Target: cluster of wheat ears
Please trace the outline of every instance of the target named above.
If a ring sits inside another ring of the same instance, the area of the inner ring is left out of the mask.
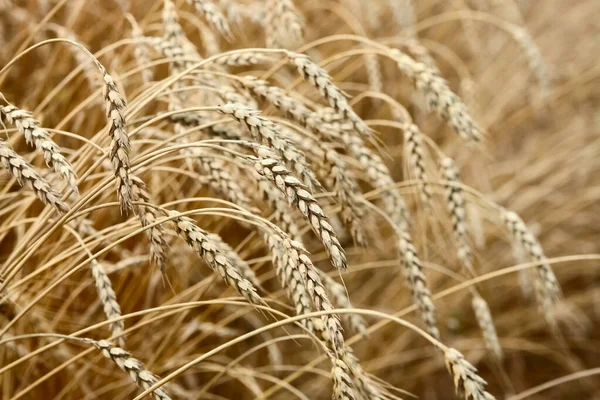
[[[599,276],[593,267],[599,261],[600,187],[593,177],[600,173],[598,68],[585,55],[599,52],[599,2],[536,1],[401,0],[0,0],[0,392],[3,399],[118,399],[152,397],[156,399],[450,399],[598,398],[598,350]]]

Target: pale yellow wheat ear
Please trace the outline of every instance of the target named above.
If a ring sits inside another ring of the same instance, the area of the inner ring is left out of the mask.
[[[0,140],[0,162],[19,183],[21,185],[29,188],[34,191],[36,195],[44,204],[52,206],[60,213],[65,213],[70,209],[61,199],[61,194],[50,185],[25,159],[9,148],[6,142]]]
[[[489,393],[485,389],[487,382],[480,377],[477,373],[477,369],[465,359],[463,355],[458,350],[451,348],[444,349],[445,362],[448,370],[453,377],[457,393],[465,398],[465,400],[492,400],[496,398]]]
[[[221,277],[226,284],[234,289],[250,303],[260,305],[264,304],[263,300],[258,294],[256,289],[253,284],[240,273],[235,267],[235,263],[230,260],[228,256],[228,249],[221,247],[219,242],[214,240],[209,233],[197,226],[191,218],[186,217],[175,211],[170,211],[169,214],[172,217],[177,229],[177,232],[199,256],[205,261],[207,265]]]
[[[131,32],[131,36],[136,42],[134,45],[134,49],[133,53],[137,63],[141,66],[145,66],[140,73],[142,78],[143,82],[148,83],[152,81],[154,77],[153,69],[147,66],[151,62],[151,57],[149,53],[147,44],[145,42],[145,35],[135,19],[131,14],[128,13],[124,15],[130,23],[132,28]]]
[[[82,339],[83,342],[88,343],[100,350],[104,356],[112,361],[122,370],[127,373],[137,386],[145,390],[160,380],[156,376],[145,368],[142,362],[137,359],[132,357],[130,353],[106,340],[97,341],[89,339]],[[171,400],[164,388],[160,388],[152,391],[152,397],[156,400]]]
[[[467,142],[477,142],[482,140],[482,130],[469,113],[466,106],[462,101],[448,86],[446,81],[435,73],[436,72],[429,67],[417,61],[396,49],[391,49],[389,53],[397,63],[400,70],[411,79],[418,92],[422,93],[425,96],[428,107],[439,115],[443,120],[447,121],[456,132]]]
[[[109,123],[109,128],[108,132],[111,140],[109,155],[115,174],[115,181],[117,188],[117,192],[121,207],[121,213],[127,213],[133,209],[132,200],[131,167],[129,156],[131,146],[128,134],[126,130],[126,123],[124,115],[124,111],[126,104],[117,87],[116,83],[112,77],[99,62],[97,65],[103,75],[104,87],[104,96],[106,112],[106,117]]]
[[[254,163],[255,169],[259,174],[276,185],[279,190],[284,193],[289,203],[295,205],[301,212],[309,222],[310,227],[321,240],[327,252],[332,263],[336,268],[347,269],[347,262],[345,252],[338,239],[333,227],[322,209],[315,198],[302,182],[292,175],[290,171],[284,166],[277,156],[265,149],[259,149],[258,156],[249,156],[248,159]]]
[[[266,42],[267,47],[276,48],[293,48],[297,47],[301,44],[303,37],[303,30],[301,18],[298,13],[294,4],[293,0],[266,0],[267,8],[267,17],[265,25]]]
[[[468,228],[465,203],[458,170],[452,158],[448,157],[443,157],[440,161],[443,178],[448,182],[446,186],[446,204],[452,220],[452,229],[457,247],[457,255],[463,266],[471,275],[474,275],[473,266],[473,258],[471,250],[467,240]]]
[[[487,303],[475,289],[471,289],[472,301],[472,307],[476,317],[477,322],[482,332],[484,341],[486,346],[498,362],[502,361],[504,357],[503,351],[500,345],[495,325],[493,321],[491,312]]]
[[[316,64],[306,55],[287,51],[286,54],[293,65],[295,65],[300,75],[318,90],[324,98],[334,110],[352,123],[357,133],[365,138],[370,138],[371,134],[371,130],[363,120],[356,113],[349,104],[344,93],[334,84],[332,78],[327,71]]]
[[[553,270],[546,257],[540,244],[519,216],[514,211],[502,210],[502,218],[514,240],[518,242],[528,254],[531,260],[539,264],[536,268],[537,273],[534,283],[536,298],[539,308],[547,323],[554,329],[556,328],[556,320],[554,314],[554,305],[559,301],[562,296],[562,291]]]
[[[77,177],[73,167],[61,152],[59,147],[52,139],[48,131],[40,126],[40,123],[34,118],[30,112],[18,108],[12,105],[0,106],[0,120],[7,122],[15,126],[19,132],[23,134],[27,143],[43,153],[46,164],[54,169],[54,171],[62,176],[76,195],[78,194]],[[4,96],[0,92],[0,97]]]
[[[402,273],[411,292],[413,301],[418,307],[424,324],[429,334],[439,340],[440,334],[437,324],[436,312],[422,262],[419,258],[410,233],[406,230],[402,230],[398,229],[396,233],[398,237],[398,243],[399,257],[402,267]]]
[[[103,266],[94,259],[91,261],[92,269],[92,273],[99,296],[107,319],[119,318],[121,315],[121,309],[118,302],[110,280]],[[119,320],[110,324],[111,334],[120,338],[117,340],[120,346],[124,346],[124,341],[122,337],[119,337],[124,330],[124,320]]]
[[[232,40],[234,38],[226,18],[222,13],[218,6],[211,0],[187,0],[197,11],[201,15],[210,23],[212,27],[216,30],[228,40]]]

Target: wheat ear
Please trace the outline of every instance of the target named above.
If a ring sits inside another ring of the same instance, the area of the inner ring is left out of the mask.
[[[232,265],[242,276],[250,282],[256,287],[260,289],[261,285],[255,273],[248,263],[240,257],[240,256],[233,248],[223,241],[223,239],[217,234],[211,233],[208,235],[208,239],[216,244],[222,249],[226,256],[230,261]]]
[[[259,115],[259,111],[250,108],[239,104],[230,103],[219,107],[220,112],[227,115],[243,124],[251,133],[256,141],[264,144],[274,149],[293,170],[301,176],[304,182],[308,187],[321,188],[321,185],[309,166],[303,153],[299,151],[292,141],[282,136],[273,122]]]
[[[399,238],[399,254],[403,269],[403,273],[412,295],[414,301],[420,310],[422,319],[428,332],[439,341],[440,333],[437,327],[435,307],[432,300],[425,273],[424,274],[422,263],[418,256],[410,235],[407,230],[398,230],[397,234]]]
[[[458,256],[463,266],[470,274],[474,275],[472,259],[472,254],[469,246],[467,240],[468,225],[466,221],[466,215],[465,202],[462,191],[458,168],[450,157],[443,157],[440,162],[443,177],[449,183],[446,185],[447,195],[447,207],[452,219],[452,227],[454,236],[457,243],[458,252]]]
[[[210,0],[188,0],[188,3],[194,6],[198,13],[201,15],[224,37],[229,40],[233,39],[233,35],[229,26],[227,20],[218,7]]]
[[[156,265],[164,274],[167,264],[166,262],[168,250],[165,228],[161,224],[150,227],[146,232],[150,241],[150,258],[153,264]],[[132,193],[135,199],[144,203],[153,204],[150,195],[144,182],[137,176],[131,174]],[[145,205],[137,205],[137,215],[143,227],[149,226],[156,222],[159,217],[159,213],[154,207]]]
[[[83,339],[82,341],[91,345],[102,351],[103,356],[113,361],[121,370],[127,373],[137,386],[145,390],[149,388],[159,380],[156,375],[146,369],[141,361],[131,356],[131,354],[125,350],[116,346],[110,342],[105,340],[96,341],[91,339]],[[153,390],[152,395],[155,400],[169,400],[171,399],[163,388]]]
[[[177,232],[188,244],[207,264],[212,269],[219,274],[227,285],[233,288],[248,301],[253,304],[261,305],[265,303],[257,293],[255,287],[237,271],[230,260],[227,256],[227,252],[211,239],[208,233],[196,225],[192,219],[183,216],[175,211],[170,211],[170,216],[174,217],[174,221],[176,225]]]
[[[265,28],[267,47],[274,48],[296,47],[301,44],[303,35],[302,23],[292,0],[268,0],[267,16]]]
[[[495,400],[494,396],[485,391],[486,381],[481,378],[477,373],[477,369],[465,359],[463,355],[458,350],[451,348],[445,348],[444,353],[446,366],[449,372],[453,377],[457,393],[462,396],[467,400]]]
[[[504,210],[501,215],[513,238],[529,253],[531,260],[540,263],[536,268],[537,272],[537,276],[534,282],[537,300],[541,311],[548,324],[552,327],[556,327],[556,322],[553,312],[552,307],[561,297],[561,289],[552,269],[545,256],[541,246],[535,237],[527,227],[520,217],[512,211]]]
[[[103,76],[104,86],[104,96],[106,107],[106,117],[109,123],[109,134],[111,141],[109,155],[115,174],[115,179],[119,201],[121,206],[121,212],[126,213],[132,210],[132,192],[130,172],[131,167],[129,158],[130,148],[130,140],[125,128],[126,123],[123,111],[126,106],[125,101],[121,95],[113,78],[100,63],[96,63]]]
[[[10,174],[14,177],[21,186],[27,186],[34,191],[36,195],[44,204],[52,206],[60,213],[65,213],[70,209],[61,199],[61,195],[57,190],[53,189],[49,183],[22,157],[7,146],[6,142],[0,140],[0,163],[9,170]]]
[[[488,304],[479,294],[476,290],[472,290],[472,305],[478,324],[483,334],[485,345],[493,354],[497,361],[501,361],[503,358],[503,352],[499,342],[496,330]]]
[[[320,270],[317,270],[321,278],[322,282],[328,293],[331,293],[333,304],[338,308],[345,308],[349,309],[353,307],[347,295],[345,287]],[[359,333],[366,336],[367,326],[365,320],[360,314],[343,314],[342,317],[350,328]]]
[[[443,120],[447,121],[458,134],[467,142],[477,142],[481,140],[482,134],[481,130],[477,124],[469,114],[466,106],[456,94],[450,90],[445,80],[439,76],[430,68],[396,49],[391,49],[390,53],[397,63],[400,70],[412,80],[417,90],[425,96],[429,108],[437,113]]]
[[[317,201],[302,182],[293,176],[290,172],[274,154],[263,148],[257,150],[258,157],[252,156],[248,156],[248,160],[254,163],[256,172],[263,176],[276,185],[281,192],[284,193],[289,203],[295,205],[308,220],[310,225],[313,230],[321,240],[326,250],[333,265],[337,268],[346,269],[347,265],[345,253],[331,224]]]
[[[53,169],[65,179],[70,187],[77,196],[78,192],[77,181],[77,176],[72,166],[61,153],[59,146],[52,140],[48,131],[41,127],[39,122],[27,111],[19,109],[11,104],[6,106],[0,106],[0,119],[5,120],[12,124],[24,135],[26,142],[42,152],[43,152],[46,164],[53,167]]]
[[[371,130],[368,126],[354,111],[347,101],[346,96],[333,82],[332,78],[327,71],[316,64],[306,55],[287,51],[286,55],[296,67],[302,77],[312,85],[318,89],[321,94],[327,101],[334,110],[352,123],[355,130],[364,138],[370,138],[371,134]]]
[[[432,193],[431,187],[427,181],[429,178],[426,171],[425,164],[425,149],[423,145],[422,134],[419,129],[415,124],[408,123],[403,126],[406,154],[410,170],[415,180],[419,181],[417,185],[418,189],[418,193],[421,200],[425,205],[430,206],[433,194]]]
[[[121,310],[116,298],[116,295],[112,287],[112,284],[102,265],[94,259],[91,261],[92,269],[92,274],[94,278],[96,287],[107,319],[113,319],[121,316]],[[124,330],[124,320],[120,320],[110,324],[111,332],[113,336],[119,336]],[[119,337],[118,342],[120,346],[124,346],[124,339]]]
[[[138,65],[142,66],[146,66],[151,62],[151,58],[145,43],[144,42],[144,36],[143,32],[137,22],[131,14],[125,14],[132,27],[131,37],[136,41],[133,49],[133,53],[136,61]],[[152,81],[154,77],[153,69],[147,67],[141,70],[141,76],[144,83],[147,83]]]
[[[344,361],[332,357],[331,359],[332,365],[331,374],[333,382],[333,393],[332,400],[355,400],[356,398],[354,394],[353,385],[352,381],[350,377],[350,372],[349,368]]]

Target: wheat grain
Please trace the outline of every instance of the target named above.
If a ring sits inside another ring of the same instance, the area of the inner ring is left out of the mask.
[[[5,120],[14,125],[19,132],[23,134],[27,143],[33,146],[44,154],[44,158],[47,165],[52,166],[54,170],[63,177],[76,195],[78,194],[77,180],[77,176],[72,166],[65,157],[61,154],[59,146],[52,140],[50,135],[28,111],[22,110],[12,105],[0,106],[0,119]]]
[[[60,213],[66,213],[70,208],[61,200],[61,196],[59,192],[52,188],[50,184],[43,178],[39,174],[27,161],[7,146],[6,142],[0,140],[0,162],[18,182],[22,186],[27,186],[34,191],[36,195],[44,204],[52,206]]]

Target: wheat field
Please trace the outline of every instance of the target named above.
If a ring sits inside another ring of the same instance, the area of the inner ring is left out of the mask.
[[[0,393],[2,399],[332,399],[336,400],[439,399],[600,399],[600,64],[600,3],[596,0],[413,0],[0,0]]]

